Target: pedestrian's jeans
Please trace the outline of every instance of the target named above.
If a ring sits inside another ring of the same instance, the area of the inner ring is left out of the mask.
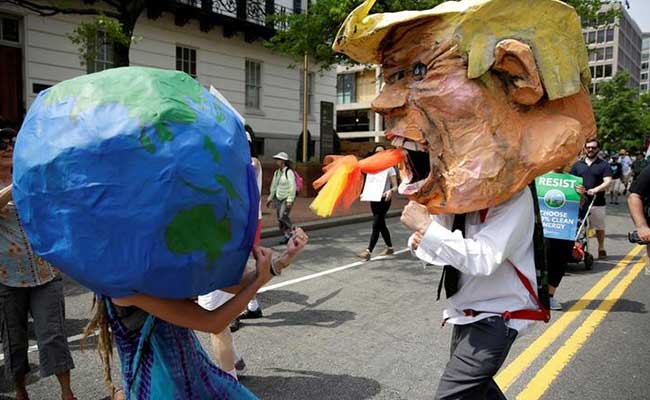
[[[0,327],[5,360],[4,370],[6,379],[13,381],[29,372],[28,351],[28,312],[32,315],[34,322],[34,329],[39,350],[39,369],[41,377],[57,375],[71,370],[74,366],[64,331],[65,310],[64,309],[63,282],[58,278],[41,286],[23,288],[11,287],[0,284]]]
[[[293,226],[289,216],[291,210],[286,206],[286,200],[280,200],[274,199],[274,207],[275,207],[280,231],[284,234],[285,237],[290,237]]]
[[[439,384],[436,394],[434,399],[447,400],[506,399],[493,378],[504,362],[517,335],[517,331],[508,327],[502,317],[494,316],[466,325],[454,325],[451,342],[451,356]]]

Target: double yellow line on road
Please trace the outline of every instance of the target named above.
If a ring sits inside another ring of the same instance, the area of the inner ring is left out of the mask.
[[[523,352],[504,369],[495,379],[502,391],[506,391],[521,375],[568,327],[597,297],[625,268],[638,254],[644,246],[635,246],[625,257],[554,323]],[[545,391],[559,373],[582,345],[629,285],[643,268],[644,261],[640,261],[632,269],[624,279],[618,284],[601,304],[546,365],[540,371],[517,398],[528,400],[538,399]],[[559,353],[566,352],[565,358]],[[591,318],[598,314],[599,318]],[[579,337],[585,339],[580,341]]]

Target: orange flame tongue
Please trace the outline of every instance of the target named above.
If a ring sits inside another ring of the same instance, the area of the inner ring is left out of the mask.
[[[365,159],[358,161],[355,156],[326,156],[325,161],[332,161],[323,168],[324,174],[312,184],[316,189],[323,187],[310,206],[318,216],[325,217],[331,216],[335,210],[340,208],[347,209],[360,195],[363,182],[362,173],[377,173],[396,165],[405,160],[404,152],[400,149],[392,149],[377,153]]]

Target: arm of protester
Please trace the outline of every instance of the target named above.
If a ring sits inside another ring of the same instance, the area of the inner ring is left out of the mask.
[[[280,272],[291,264],[294,260],[304,249],[308,241],[308,235],[300,227],[295,227],[291,238],[288,242],[285,251],[279,256],[275,258],[274,263],[276,271]],[[246,269],[239,284],[221,289],[223,291],[234,294],[238,293],[243,288],[255,280],[256,272],[254,268]]]
[[[640,238],[645,242],[650,242],[650,229],[644,211],[643,196],[650,184],[650,169],[646,168],[641,173],[632,185],[628,199],[628,205],[631,216],[634,222]]]
[[[267,206],[273,199],[274,198],[278,183],[278,175],[277,171],[275,171],[273,176],[270,189],[269,191],[269,195],[267,201]]]
[[[643,209],[643,200],[639,194],[635,193],[631,193],[628,198],[628,205],[630,213],[634,222],[640,238],[643,242],[650,243],[650,229],[647,222]]]
[[[601,192],[606,191],[609,186],[610,186],[612,180],[611,176],[606,176],[603,178],[603,182],[602,184],[598,186],[588,190],[587,193],[590,195],[594,195],[597,193]]]
[[[479,232],[471,239],[465,239],[459,230],[453,232],[434,221],[429,224],[415,253],[418,257],[427,262],[437,265],[452,265],[465,274],[487,276],[492,274],[502,264],[517,252],[527,248],[533,235],[534,225],[534,217],[532,199],[528,188],[504,204],[491,208],[488,213],[486,221],[482,224]]]
[[[112,299],[113,303],[119,306],[135,306],[169,323],[189,329],[213,333],[219,333],[228,327],[231,321],[235,319],[262,286],[271,279],[272,275],[270,270],[271,264],[272,250],[260,247],[253,250],[256,261],[256,268],[257,272],[255,280],[244,288],[231,299],[215,310],[207,311],[189,299],[165,299],[143,294],[138,294],[117,299]]]
[[[384,196],[385,200],[389,200],[392,198],[393,192],[396,192],[398,187],[396,174],[394,174],[389,176],[390,184],[390,189],[389,189],[382,195]]]
[[[2,209],[7,206],[7,205],[12,199],[12,185],[10,185],[0,190],[0,209]]]

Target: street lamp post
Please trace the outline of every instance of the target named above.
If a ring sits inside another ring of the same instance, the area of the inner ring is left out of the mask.
[[[303,141],[302,146],[302,162],[305,163],[308,161],[308,128],[309,102],[308,98],[309,70],[309,59],[307,51],[305,51],[304,58],[303,81],[303,128],[302,137]],[[309,0],[305,0],[305,13],[308,18]]]

